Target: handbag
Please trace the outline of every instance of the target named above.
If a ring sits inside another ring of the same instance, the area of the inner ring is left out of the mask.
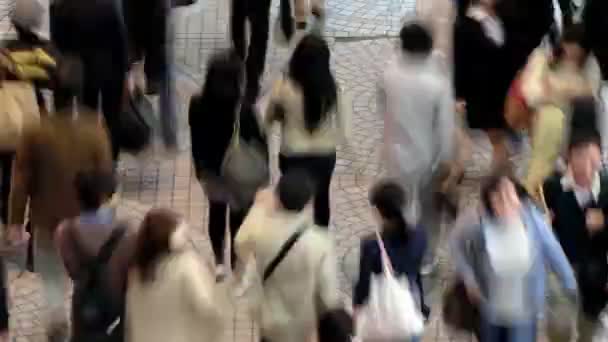
[[[125,109],[120,117],[119,124],[119,139],[121,149],[133,154],[137,154],[146,148],[151,143],[154,131],[153,127],[155,122],[154,109],[152,103],[148,100],[140,89],[136,88],[133,92],[129,92]]]
[[[266,157],[262,145],[253,141],[245,141],[240,138],[240,117],[241,109],[240,104],[237,109],[232,139],[227,149],[222,162],[220,175],[231,193],[232,200],[230,204],[235,208],[244,208],[251,204],[256,193],[259,189],[268,183],[270,176],[268,161]]]
[[[422,334],[424,329],[424,319],[422,314],[416,306],[407,278],[399,279],[395,274],[381,237],[376,229],[376,238],[380,248],[383,273],[371,277],[369,297],[367,304],[363,307],[357,320],[357,338],[362,341],[373,341],[377,340],[388,341],[404,341]]]
[[[29,82],[0,80],[0,127],[3,127],[0,131],[0,151],[15,151],[24,131],[39,124],[40,120],[40,113],[35,93],[34,88]]]

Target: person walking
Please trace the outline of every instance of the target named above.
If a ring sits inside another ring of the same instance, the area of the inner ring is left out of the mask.
[[[264,72],[266,56],[268,44],[270,24],[269,20],[271,0],[247,1],[249,0],[231,0],[231,12],[230,23],[232,44],[237,54],[246,65],[246,88],[245,97],[247,102],[254,103],[259,94],[260,88],[260,82]],[[247,37],[246,23],[249,22],[249,34]]]
[[[59,0],[51,3],[50,10],[51,21],[50,26],[52,40],[61,54],[71,56],[78,59],[82,64],[82,96],[78,99],[80,103],[92,110],[97,111],[101,105],[101,110],[106,122],[112,146],[112,155],[115,163],[118,159],[120,149],[119,132],[119,118],[123,108],[123,102],[125,79],[128,68],[127,41],[126,30],[121,9],[116,1],[110,0],[98,0],[93,2],[74,0]],[[70,107],[73,102],[72,94],[63,94],[55,92],[55,106],[60,111],[66,107]]]
[[[400,31],[401,49],[387,67],[380,79],[377,111],[384,116],[383,155],[388,177],[397,180],[409,196],[406,218],[413,225],[419,225],[428,231],[429,244],[425,263],[429,272],[435,263],[436,251],[440,236],[440,215],[436,210],[434,194],[436,179],[444,165],[450,162],[454,154],[456,138],[456,117],[454,113],[454,100],[449,79],[437,68],[431,55],[433,43],[430,33],[418,23],[407,23]]]
[[[92,170],[102,172],[112,172],[113,168],[109,141],[104,127],[99,121],[98,116],[83,109],[75,120],[69,115],[61,113],[41,118],[40,126],[26,132],[16,152],[10,198],[9,228],[25,233],[26,207],[29,202],[29,221],[33,234],[33,270],[41,275],[43,286],[43,292],[48,302],[47,332],[51,341],[61,341],[67,334],[67,319],[65,312],[66,275],[61,258],[53,242],[53,237],[57,227],[64,219],[75,217],[80,214],[80,205],[74,184],[78,173],[84,170]]]
[[[130,266],[126,299],[126,340],[132,342],[196,342],[202,339],[221,342],[226,312],[232,312],[229,306],[227,290],[216,285],[211,266],[201,261],[201,257],[193,247],[191,243],[188,225],[175,213],[167,209],[152,209],[145,216],[138,233],[134,257]]]
[[[378,183],[370,192],[370,203],[373,208],[374,216],[381,226],[380,235],[384,244],[396,277],[406,276],[410,288],[415,300],[420,299],[418,303],[420,310],[424,304],[423,291],[418,281],[421,266],[427,243],[425,230],[421,228],[412,228],[406,222],[401,209],[405,206],[405,193],[398,184],[391,182]],[[376,275],[382,274],[382,267],[381,252],[376,235],[371,236],[361,239],[361,247],[359,276],[354,288],[353,303],[355,317],[359,308],[365,305],[369,299],[371,279]],[[418,341],[420,336],[415,336],[411,341]]]
[[[84,324],[87,318],[80,315],[85,305],[91,305],[86,301],[94,299],[86,296],[101,296],[101,293],[90,293],[86,277],[91,276],[90,262],[96,257],[115,234],[120,234],[119,239],[113,244],[112,251],[106,264],[108,268],[101,268],[95,271],[105,271],[98,280],[103,283],[95,284],[97,288],[108,294],[109,301],[105,302],[104,306],[115,319],[119,319],[118,323],[102,341],[122,342],[124,334],[124,309],[127,273],[134,250],[137,230],[127,222],[116,222],[113,208],[104,205],[111,197],[116,186],[116,181],[112,173],[94,171],[78,173],[75,183],[76,190],[80,207],[80,214],[76,217],[65,220],[57,228],[54,239],[56,247],[59,252],[68,275],[75,284],[74,293],[72,299],[72,309],[71,342],[97,341],[101,332],[104,336],[111,326],[103,327],[103,331],[96,331]]]
[[[254,267],[247,267],[243,278],[246,283],[262,286],[263,296],[252,301],[250,309],[260,328],[260,333],[263,342],[308,342],[314,336],[319,318],[325,313],[341,307],[338,285],[337,261],[332,240],[326,230],[316,226],[306,209],[312,198],[314,189],[312,181],[305,172],[296,170],[283,174],[274,190],[267,189],[259,192],[255,203],[236,237],[236,249],[239,259]],[[321,335],[321,341],[343,341],[339,339],[323,340]],[[262,279],[262,283],[257,283],[254,279]]]
[[[242,91],[243,79],[243,65],[238,56],[231,52],[222,52],[212,57],[208,65],[206,79],[202,91],[192,97],[189,109],[189,123],[190,127],[192,158],[197,177],[202,186],[209,201],[208,232],[215,257],[217,276],[222,277],[226,272],[224,256],[224,244],[226,228],[226,213],[229,212],[229,226],[231,239],[235,236],[251,204],[246,205],[240,208],[231,205],[231,194],[221,175],[222,165],[229,146],[235,133],[235,120],[239,120],[239,138],[249,141],[254,141],[263,148],[267,148],[265,135],[261,131],[251,107],[244,103]],[[236,258],[232,250],[232,266],[235,266]]]
[[[478,307],[481,319],[481,342],[507,341],[512,342],[537,342],[537,318],[545,309],[547,265],[558,274],[560,283],[570,298],[577,298],[577,287],[575,275],[562,249],[542,214],[528,197],[524,189],[514,181],[512,177],[499,173],[490,177],[484,185],[481,194],[481,206],[463,213],[452,233],[451,242],[457,277],[463,281],[469,300]]]
[[[350,133],[350,112],[342,100],[338,85],[330,69],[330,51],[326,42],[320,37],[313,35],[306,35],[299,42],[290,60],[287,74],[275,82],[268,99],[268,105],[263,120],[268,131],[276,121],[281,124],[282,138],[279,159],[279,167],[283,175],[294,169],[306,170],[315,183],[314,208],[315,223],[322,227],[330,227],[330,185],[336,162],[336,150],[338,145],[346,141]]]

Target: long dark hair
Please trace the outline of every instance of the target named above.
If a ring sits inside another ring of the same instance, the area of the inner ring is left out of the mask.
[[[496,215],[492,206],[491,195],[498,191],[503,180],[508,180],[513,184],[518,197],[521,201],[530,199],[529,194],[522,184],[517,181],[510,170],[506,171],[496,171],[486,178],[482,185],[480,198],[483,208],[490,217],[495,217]]]
[[[179,215],[168,209],[152,209],[146,215],[141,225],[138,235],[134,257],[132,261],[131,267],[137,270],[140,277],[144,282],[153,281],[156,270],[156,266],[162,257],[170,253],[170,240],[172,235],[176,230],[180,222]]]
[[[400,237],[404,239],[409,239],[410,228],[405,219],[403,213],[403,209],[406,203],[405,194],[404,190],[396,182],[386,181],[378,184],[373,187],[370,193],[370,204],[376,208],[384,221],[382,229],[383,234]]]
[[[223,51],[211,57],[210,61],[208,62],[205,80],[201,95],[201,104],[208,110],[213,110],[219,113],[235,113],[236,107],[241,100],[242,94],[242,87],[244,71],[242,62],[238,55],[232,51]]]
[[[304,116],[306,127],[311,132],[315,130],[337,103],[337,87],[336,82],[330,70],[330,51],[326,42],[321,38],[314,35],[307,35],[302,38],[295,50],[290,61],[289,68],[289,75],[292,80],[302,88],[304,100]]]

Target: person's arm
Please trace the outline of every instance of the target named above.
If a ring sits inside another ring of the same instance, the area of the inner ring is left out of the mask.
[[[13,165],[11,185],[11,189],[9,197],[9,216],[8,221],[9,225],[23,225],[25,222],[25,213],[30,194],[30,184],[35,172],[32,160],[35,156],[32,154],[38,149],[34,146],[35,142],[35,133],[33,129],[32,131],[26,132],[18,146]]]
[[[438,106],[435,136],[440,138],[439,147],[438,160],[439,164],[447,163],[452,160],[455,152],[456,138],[455,134],[456,130],[455,103],[451,88],[446,81],[446,85],[442,90],[440,94]]]
[[[337,126],[339,130],[341,136],[342,142],[347,142],[350,140],[352,129],[352,108],[353,104],[352,99],[343,89],[337,91],[336,115]]]
[[[538,210],[532,207],[527,209],[529,212],[541,240],[541,244],[542,254],[545,260],[551,268],[557,275],[561,282],[562,286],[572,294],[576,294],[577,287],[575,274],[560,244],[548,225]]]
[[[360,250],[359,275],[358,279],[355,285],[353,293],[353,306],[355,309],[364,305],[367,300],[369,295],[370,283],[373,265],[373,261],[368,248],[366,248],[366,241],[362,239]]]
[[[184,266],[182,270],[183,282],[183,294],[192,306],[196,315],[200,321],[215,327],[219,330],[222,324],[222,310],[226,310],[226,294],[221,293],[220,287],[216,286],[214,277],[212,277],[211,270],[205,268],[198,258],[198,254],[194,252],[186,252],[189,254],[183,257]]]
[[[457,274],[462,280],[467,288],[476,291],[480,292],[480,287],[473,268],[467,255],[468,254],[469,244],[479,225],[479,214],[475,208],[469,211],[464,213],[457,219],[450,237],[450,243],[451,251]]]

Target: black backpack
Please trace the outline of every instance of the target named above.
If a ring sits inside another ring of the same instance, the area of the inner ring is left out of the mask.
[[[126,227],[117,227],[100,249],[98,255],[91,257],[83,257],[87,260],[83,265],[82,271],[74,281],[74,289],[72,301],[72,317],[75,335],[79,335],[81,339],[93,342],[111,341],[114,335],[113,331],[122,319],[124,300],[117,301],[108,288],[110,273],[108,269],[108,263],[116,247],[126,231]]]

